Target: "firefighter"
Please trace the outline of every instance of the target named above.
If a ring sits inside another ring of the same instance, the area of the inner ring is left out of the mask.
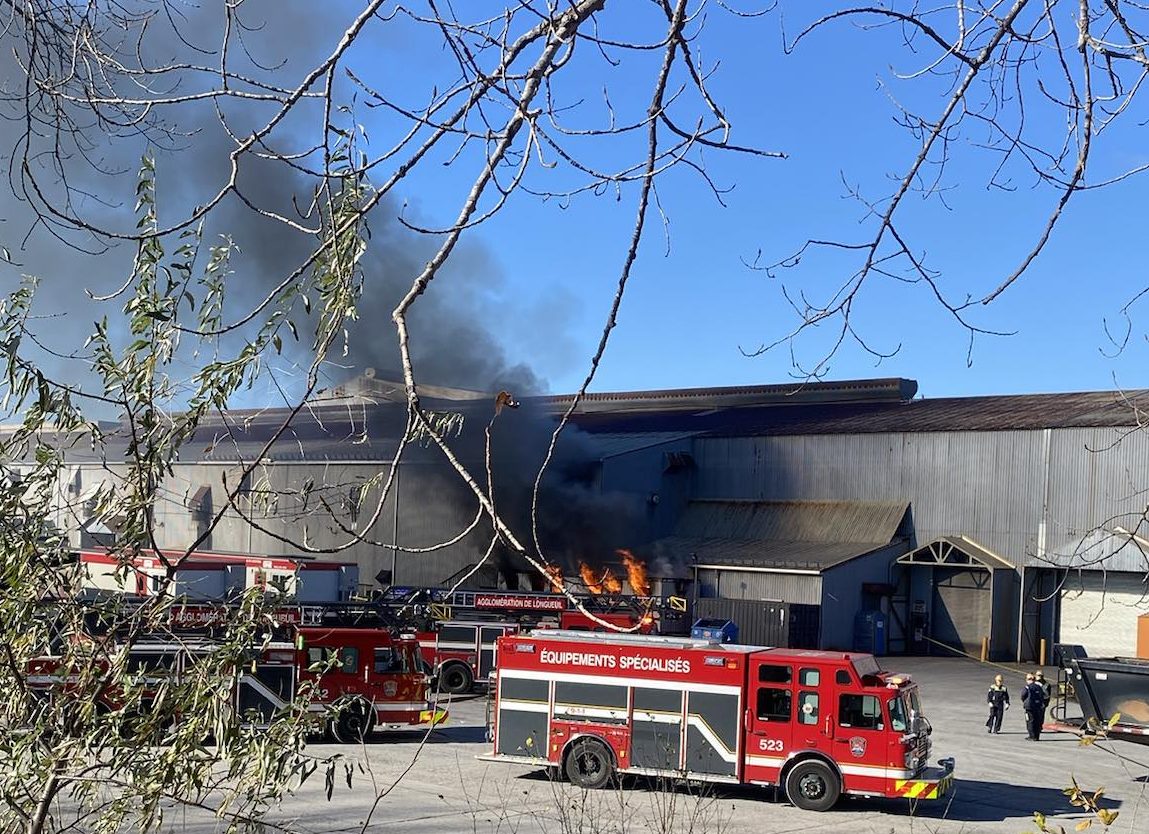
[[[994,683],[989,687],[986,699],[989,706],[989,716],[986,722],[987,733],[1000,733],[1004,711],[1009,708],[1010,703],[1009,692],[1003,681],[1003,676],[999,674],[994,677]]]
[[[1047,709],[1052,699],[1052,686],[1045,678],[1043,670],[1039,669],[1035,672],[1035,682],[1042,690],[1044,695],[1044,699]]]
[[[1026,678],[1026,685],[1022,693],[1022,700],[1026,716],[1027,740],[1039,741],[1044,719],[1046,703],[1044,690],[1036,681],[1034,673],[1027,673]]]

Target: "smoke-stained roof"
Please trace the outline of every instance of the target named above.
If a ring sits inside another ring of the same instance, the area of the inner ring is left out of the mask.
[[[646,548],[657,557],[682,560],[693,557],[695,563],[797,570],[822,570],[885,547],[899,538],[909,507],[909,501],[764,501],[696,500],[689,503],[672,535],[656,541]]]
[[[748,406],[797,404],[801,403],[862,401],[866,402],[883,401],[901,402],[912,399],[917,391],[917,381],[901,378],[886,378],[830,382],[797,382],[771,385],[714,387],[617,392],[586,393],[582,396],[574,414],[687,411]],[[571,394],[531,398],[557,411],[567,410],[574,398]]]
[[[793,435],[1024,430],[1079,427],[1133,427],[1149,408],[1149,390],[1140,389],[1135,391],[992,396],[865,402],[793,402],[756,405],[725,405],[711,397],[704,398],[696,410],[652,411],[644,409],[578,414],[573,420],[588,432],[689,432],[712,435]]]

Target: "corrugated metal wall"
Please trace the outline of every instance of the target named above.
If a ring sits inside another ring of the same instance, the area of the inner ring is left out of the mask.
[[[1136,482],[1149,468],[1149,434],[1111,429],[1056,429],[1043,431],[963,432],[695,439],[696,498],[911,500],[918,543],[946,534],[964,533],[1014,563],[1040,563],[1039,544],[1043,528],[1046,553],[1073,549],[1087,531],[1111,518],[1137,513],[1145,507]],[[1144,560],[1127,547],[1123,560],[1107,566],[1113,570],[1145,569]]]
[[[699,568],[697,572],[699,597],[718,597],[730,599],[767,600],[820,605],[822,597],[822,576],[757,572],[736,569],[722,570]]]
[[[730,619],[739,627],[737,642],[743,645],[816,649],[822,647],[819,634],[819,606],[799,604],[762,602],[753,600],[709,599],[698,601],[696,615],[700,618]]]
[[[822,645],[826,648],[846,651],[853,649],[854,622],[857,612],[862,609],[863,598],[862,587],[864,583],[893,583],[891,568],[895,559],[909,550],[908,542],[897,542],[870,554],[859,557],[827,570],[822,577],[822,620],[821,625]],[[887,618],[887,629],[891,626]]]
[[[426,547],[456,536],[474,520],[475,506],[458,484],[445,476],[441,468],[415,464],[401,466],[397,485],[381,508],[379,502],[387,466],[367,461],[332,463],[281,462],[263,468],[252,480],[250,498],[241,499],[246,512],[270,534],[254,528],[237,513],[230,510],[213,530],[208,550],[275,555],[308,555],[319,560],[358,563],[361,585],[372,586],[377,572],[395,567],[394,584],[437,585],[479,559],[488,541],[483,524],[457,544],[429,553],[398,553],[393,561],[391,544],[395,541],[395,499],[399,501],[398,543],[410,547]],[[197,519],[187,500],[202,486],[210,487],[215,511],[226,505],[227,488],[236,485],[238,466],[209,463],[180,464],[165,482],[154,510],[159,544],[164,548],[183,549],[196,539],[199,531]],[[77,498],[64,495],[58,520],[63,529],[75,530],[86,515]],[[80,467],[80,494],[107,479],[107,473],[98,464]],[[359,530],[366,541],[357,541],[331,520],[319,501],[321,494],[347,528]],[[331,553],[307,553],[278,538],[273,533],[318,549],[343,548]]]
[[[1049,507],[1046,520],[1045,549],[1048,558],[1060,564],[1081,564],[1105,558],[1105,569],[1112,571],[1148,572],[1149,562],[1140,547],[1129,544],[1128,539],[1099,541],[1089,532],[1101,527],[1111,530],[1118,525],[1148,538],[1149,532],[1137,528],[1145,508],[1145,481],[1149,468],[1149,436],[1146,431],[1122,429],[1078,429],[1051,432],[1049,464]]]

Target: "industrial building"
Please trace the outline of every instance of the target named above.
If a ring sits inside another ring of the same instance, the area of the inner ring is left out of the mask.
[[[604,489],[624,484],[645,490],[653,503],[651,541],[662,558],[693,564],[698,598],[821,604],[821,646],[847,649],[844,621],[873,606],[887,614],[888,649],[893,652],[944,651],[944,645],[976,655],[985,641],[991,657],[1036,660],[1043,640],[1082,643],[1094,654],[1134,654],[1136,615],[1149,611],[1149,541],[1144,538],[1146,501],[1140,479],[1149,461],[1149,439],[1137,424],[1147,394],[1143,391],[921,399],[912,380],[887,380],[598,395],[589,398],[577,419],[583,430],[645,437],[645,447],[612,456],[603,466]],[[790,514],[809,513],[809,522],[755,524],[751,519],[778,516],[778,502],[790,502]],[[728,501],[733,513],[708,513],[702,536],[694,536],[700,507]],[[883,528],[873,507],[906,508],[903,521]],[[886,564],[884,580],[875,563]]]
[[[580,400],[556,462],[547,545],[556,561],[610,561],[609,546],[628,546],[648,561],[653,573],[688,588],[697,612],[736,619],[745,640],[853,648],[862,635],[875,648],[893,653],[982,652],[1004,659],[1037,660],[1043,641],[1083,643],[1093,654],[1133,654],[1136,615],[1149,611],[1149,544],[1142,473],[1149,471],[1149,441],[1138,426],[1144,391],[923,399],[911,379],[882,379],[747,387],[593,394]],[[207,533],[206,524],[232,491],[242,512],[228,511],[200,547],[272,555],[301,555],[292,542],[307,541],[307,556],[357,564],[366,590],[372,585],[439,585],[459,580],[478,564],[490,531],[435,449],[417,441],[394,463],[406,408],[401,387],[370,375],[327,393],[276,443],[267,442],[282,412],[237,412],[204,429],[166,484],[156,518],[162,546],[182,547]],[[483,428],[493,425],[495,466],[514,471],[496,490],[510,508],[530,485],[557,416],[570,408],[571,397],[534,397],[494,420],[494,395],[427,388],[423,405],[461,418],[459,455],[478,472],[483,468]],[[71,480],[61,486],[60,525],[77,533],[77,546],[114,534],[114,519],[94,515],[92,495],[107,476],[107,465],[70,454]],[[512,587],[531,581],[525,565],[504,554],[466,579],[475,586]],[[241,484],[237,473],[254,459],[257,470]]]

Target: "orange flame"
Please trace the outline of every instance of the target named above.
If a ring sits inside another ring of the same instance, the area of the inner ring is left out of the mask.
[[[651,583],[647,573],[645,563],[637,559],[629,550],[621,549],[616,552],[622,557],[627,573],[628,581],[634,593],[641,597],[649,597],[651,593]]]
[[[589,592],[593,595],[600,595],[603,591],[603,579],[598,578],[592,568],[584,562],[579,562],[579,572],[581,577]]]
[[[604,568],[600,581],[603,592],[611,594],[620,594],[622,590],[622,585],[621,581],[609,567]]]
[[[564,581],[562,569],[559,565],[547,564],[544,568],[546,574],[550,582],[550,588],[552,592],[561,593],[564,589]]]

